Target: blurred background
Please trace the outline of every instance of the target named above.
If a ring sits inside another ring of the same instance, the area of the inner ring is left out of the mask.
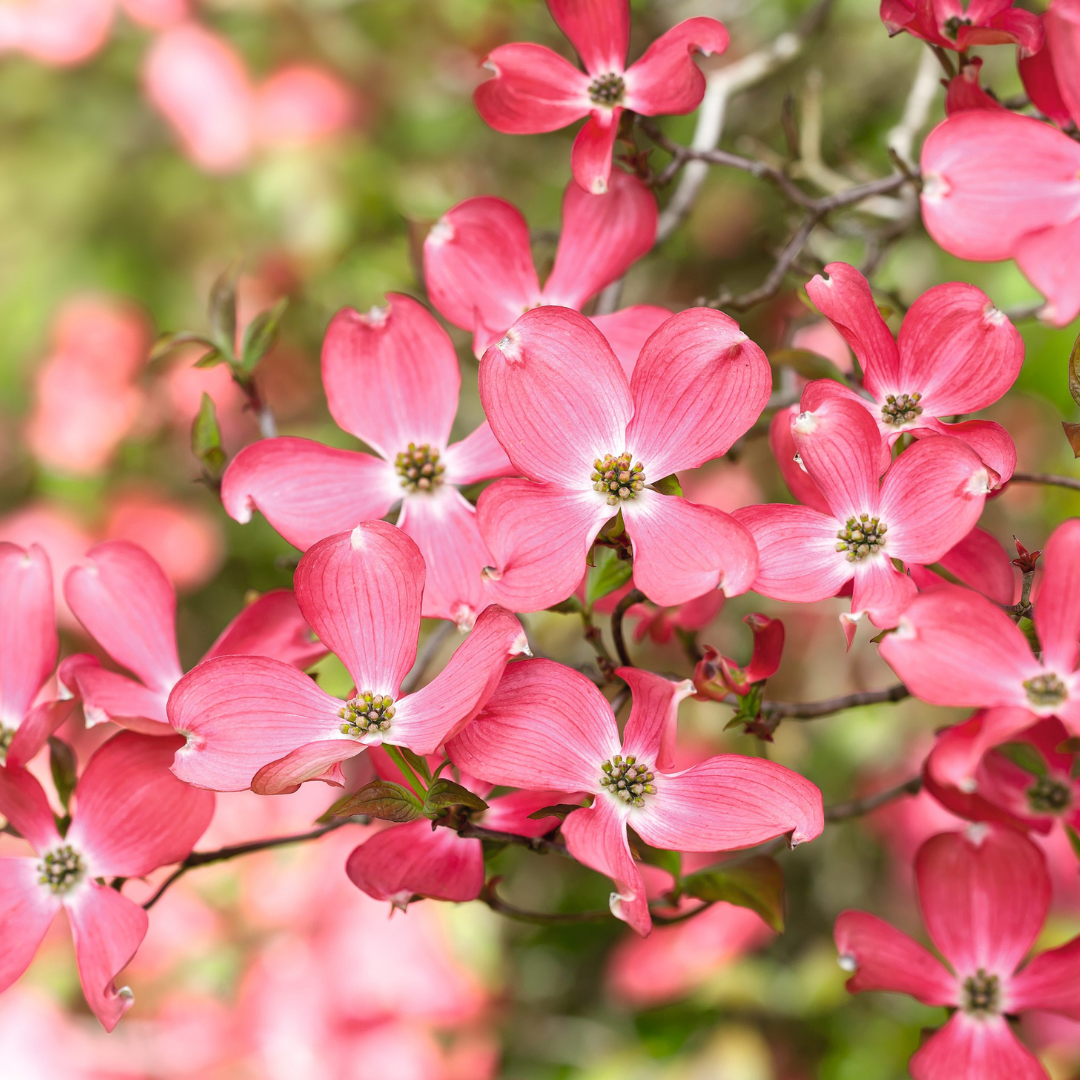
[[[451,205],[476,194],[502,195],[527,215],[542,273],[553,257],[574,129],[522,139],[490,131],[471,105],[483,55],[499,43],[530,39],[570,53],[541,0],[0,0],[0,539],[45,545],[58,576],[100,538],[127,538],[147,547],[178,587],[181,655],[191,665],[253,593],[289,584],[298,554],[259,517],[243,527],[226,518],[189,445],[203,393],[213,400],[228,455],[259,436],[257,423],[225,367],[194,368],[198,348],[150,358],[154,338],[167,331],[207,332],[206,301],[214,279],[238,264],[240,323],[288,298],[278,343],[258,368],[258,385],[282,432],[354,447],[329,418],[318,372],[321,333],[339,306],[377,306],[392,289],[425,299],[419,252],[426,230]],[[303,848],[287,848],[192,872],[155,906],[148,939],[126,975],[137,1003],[112,1037],[103,1034],[81,1000],[65,928],[56,927],[29,972],[0,999],[0,1072],[7,1078],[370,1078],[390,1080],[893,1080],[941,1012],[889,994],[848,998],[830,934],[840,909],[859,906],[918,933],[909,862],[922,838],[959,823],[924,794],[827,829],[817,841],[781,857],[787,881],[787,931],[778,937],[752,912],[726,906],[640,942],[619,924],[535,928],[505,921],[483,906],[420,902],[392,915],[345,879],[343,861],[364,830],[351,826]],[[910,36],[889,40],[872,0],[837,0],[795,57],[732,100],[722,146],[771,161],[798,157],[812,190],[890,173],[886,134],[900,122],[924,49]],[[729,708],[690,701],[681,708],[684,753],[766,753],[815,780],[830,804],[915,776],[933,731],[959,715],[908,701],[780,727],[772,744],[725,730]],[[795,222],[775,190],[737,171],[712,169],[685,224],[628,273],[622,300],[679,307],[759,285]],[[847,655],[837,619],[844,600],[796,608],[748,595],[729,602],[697,638],[742,661],[751,648],[742,614],[757,610],[785,619],[788,647],[769,697],[805,701],[894,682],[864,629]],[[1059,420],[1077,420],[1065,376],[1075,325],[1056,332],[1026,318],[1027,363],[1013,393],[986,413],[1013,433],[1022,471],[1075,471]],[[935,282],[970,280],[1007,311],[1029,308],[1037,296],[1012,264],[966,265],[940,252],[913,218],[876,255],[875,285],[901,309]],[[728,24],[732,48],[702,67],[723,66],[803,24],[812,6],[797,0],[633,0],[632,57],[678,19],[707,14]],[[508,899],[545,912],[605,907],[610,883],[570,862],[509,849],[494,859]],[[203,848],[306,829],[334,800],[334,790],[311,784],[292,797],[224,796]],[[724,508],[789,498],[764,438],[753,439],[738,457],[682,478],[688,496]],[[1075,492],[1016,485],[988,505],[982,524],[1000,540],[1041,547],[1054,523],[1080,512]],[[793,287],[736,317],[770,354],[810,330],[815,351],[851,363],[801,300]],[[1078,864],[1059,830],[1048,844],[1058,890],[1045,945],[1080,931]],[[546,613],[525,617],[534,648],[575,666],[594,663],[577,617]],[[866,235],[883,222],[856,213],[814,233],[805,263],[869,258]],[[1061,1021],[1024,1028],[1056,1080],[1080,1075],[1080,1026]],[[691,666],[670,626],[641,614],[638,662],[685,676]],[[465,373],[456,438],[481,420],[469,335],[449,326]],[[1020,91],[1013,49],[984,49],[984,78],[1002,98]],[[61,600],[58,605],[65,654],[91,647]],[[664,120],[669,136],[689,142],[694,116]],[[334,693],[346,676],[328,662],[319,678]],[[940,88],[918,135],[943,115]]]

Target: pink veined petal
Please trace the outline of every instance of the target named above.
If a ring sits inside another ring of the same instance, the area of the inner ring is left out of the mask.
[[[585,570],[587,555],[597,531],[612,515],[612,508],[594,491],[573,492],[552,484],[538,484],[528,480],[504,479],[482,492],[477,505],[477,522],[483,539],[492,556],[494,566],[485,573],[487,592],[491,598],[516,612],[539,611],[573,594]]]
[[[529,651],[525,633],[517,619],[504,608],[492,604],[481,612],[472,630],[442,671],[425,687],[401,700],[391,727],[382,741],[405,746],[419,754],[433,753],[447,740],[464,728],[484,706],[497,686],[510,658]]]
[[[4,991],[20,977],[30,964],[53,919],[62,906],[60,900],[39,884],[38,858],[0,858],[0,992]]]
[[[652,926],[644,883],[631,855],[626,830],[625,817],[608,796],[601,796],[593,806],[570,814],[563,824],[562,831],[571,855],[584,865],[612,879],[616,890],[610,897],[611,914],[626,922],[640,935],[647,936]]]
[[[1074,257],[1080,238],[1080,215],[1059,226],[1052,226],[1024,237],[1018,242],[1015,257],[1020,268],[1036,288],[1046,296],[1048,302],[1041,313],[1043,318],[1055,326],[1066,326],[1080,311],[1080,283],[1070,268],[1070,262]]]
[[[928,840],[916,855],[915,866],[921,910],[930,937],[961,980],[981,968],[1006,982],[1037,939],[1050,906],[1051,886],[1042,852],[1025,835],[1006,827],[981,823],[962,832],[941,834]]]
[[[74,820],[65,838],[87,855],[91,877],[140,877],[158,868],[185,859],[210,824],[216,800],[211,792],[188,786],[169,772],[176,752],[184,743],[179,737],[162,738],[122,732],[103,744],[92,756],[76,786]]]
[[[974,528],[938,560],[943,567],[966,584],[1000,604],[1010,605],[1015,599],[1015,573],[1005,549],[993,536],[979,528]]]
[[[1014,383],[1024,360],[1024,341],[1008,317],[996,309],[985,293],[971,285],[953,282],[933,287],[918,298],[906,314],[898,339],[900,359],[896,385],[888,387],[889,392],[921,393],[923,411],[935,417],[974,412],[996,402]]]
[[[315,663],[326,654],[327,648],[318,641],[301,613],[293,592],[286,589],[275,589],[264,594],[248,605],[229,623],[204,657],[205,660],[224,655],[253,655],[270,657],[303,669]]]
[[[41,853],[60,843],[60,836],[47,798],[37,779],[22,768],[0,767],[0,813],[34,848],[36,852]]]
[[[79,977],[87,1003],[107,1031],[111,1031],[135,1001],[128,988],[116,989],[114,980],[133,958],[147,931],[149,917],[141,907],[111,888],[91,882],[76,890],[64,901],[74,941]]]
[[[956,423],[945,423],[931,419],[922,426],[911,431],[917,440],[930,435],[944,435],[961,440],[975,451],[987,467],[992,490],[996,490],[1010,479],[1015,469],[1016,461],[1016,447],[1009,433],[997,423],[985,420],[973,420]]]
[[[513,134],[533,134],[557,130],[586,115],[592,106],[588,95],[589,77],[547,47],[529,43],[515,43],[496,47],[484,60],[482,66],[494,72],[494,77],[482,83],[474,92],[474,103],[482,119],[497,131]]]
[[[734,518],[748,529],[758,550],[758,570],[752,586],[754,591],[771,598],[796,602],[812,602],[834,596],[854,574],[854,564],[846,561],[845,555],[836,551],[840,521],[809,507],[785,504],[769,504],[746,507],[735,511]]]
[[[1044,575],[1040,586],[1034,619],[1046,666],[1064,674],[1075,670],[1080,656],[1080,519],[1073,518],[1064,522],[1052,533],[1043,550]]]
[[[465,630],[471,625],[481,607],[488,601],[481,575],[483,568],[491,564],[491,557],[480,535],[474,507],[452,486],[444,485],[433,492],[410,495],[403,502],[397,526],[415,541],[424,559],[427,570],[421,613],[423,617],[450,619]]]
[[[717,755],[680,773],[657,775],[655,794],[647,796],[644,808],[630,810],[629,825],[650,845],[669,850],[711,852],[749,847],[786,834],[792,846],[814,839],[824,827],[822,796],[818,788],[803,776],[773,762],[734,754]]]
[[[548,7],[555,22],[570,41],[581,58],[587,72],[593,75],[623,72],[629,42],[630,16],[628,0],[553,0],[548,0]]]
[[[478,898],[484,883],[483,850],[479,840],[461,838],[450,828],[432,828],[429,821],[423,819],[383,829],[354,849],[346,862],[346,873],[355,886],[375,899],[405,906],[415,895],[453,902],[466,902]]]
[[[882,990],[906,993],[929,1005],[946,1006],[959,1004],[957,980],[927,949],[885,921],[863,911],[844,911],[837,918],[834,931],[836,945],[844,968],[854,972],[846,985],[849,992]]]
[[[293,579],[298,606],[321,641],[343,662],[359,691],[396,696],[401,682],[415,661],[426,568],[416,543],[399,529],[379,520],[358,525],[351,533],[342,533],[317,543],[301,559]]]
[[[81,701],[87,725],[91,727],[110,720],[126,728],[151,734],[168,735],[166,705],[171,688],[152,689],[123,675],[102,668],[97,658],[86,654],[78,654],[65,659],[60,666],[59,679]]]
[[[769,398],[772,383],[771,368],[762,350],[741,331],[736,322],[721,312],[705,308],[693,308],[678,313],[661,325],[645,344],[633,372],[631,387],[635,411],[626,438],[636,457],[643,460],[647,477],[656,480],[682,469],[695,468],[726,453],[734,442],[754,424]]]
[[[552,789],[589,792],[600,792],[601,764],[620,750],[617,726],[608,702],[590,680],[578,672],[543,658],[511,663],[482,712],[447,744],[447,753],[461,770],[490,782],[529,789]]]
[[[32,709],[26,716],[16,731],[9,746],[4,763],[12,767],[23,767],[29,763],[43,747],[50,736],[70,718],[75,705],[75,700],[55,700],[42,703]]]
[[[177,651],[175,632],[176,597],[172,586],[156,561],[144,549],[126,541],[106,541],[91,548],[84,563],[73,567],[65,577],[64,592],[69,606],[89,633],[114,660],[132,672],[151,689],[169,691],[182,673]]]
[[[357,755],[366,748],[363,744],[347,736],[339,735],[302,745],[281,758],[264,766],[255,773],[250,786],[255,793],[264,796],[290,794],[298,790],[303,783],[318,780],[337,786],[343,786],[345,778],[341,766],[342,762]]]
[[[800,503],[830,517],[832,513],[827,500],[807,472],[795,459],[797,449],[791,431],[791,426],[800,411],[799,405],[777,411],[770,422],[769,433],[769,442],[780,472],[791,494]]]
[[[36,544],[25,550],[11,543],[0,543],[0,726],[16,728],[30,709],[31,704],[56,664],[58,649],[51,567],[46,551]]]
[[[572,180],[565,189],[562,208],[562,229],[553,269],[543,289],[543,301],[548,304],[580,309],[590,297],[624,274],[635,261],[649,252],[655,242],[658,212],[655,196],[636,176],[617,170],[609,178],[609,191],[603,195],[590,194]]]
[[[385,308],[374,308],[365,315],[347,307],[336,314],[326,331],[322,351],[322,372],[330,413],[339,426],[365,442],[389,462],[410,443],[445,450],[457,409],[461,370],[450,338],[427,308],[411,297],[390,292]]]
[[[608,192],[612,168],[612,154],[622,112],[622,106],[617,106],[609,111],[594,110],[576,136],[571,153],[571,167],[574,180],[584,191],[594,195],[602,195]]]
[[[660,325],[669,319],[673,314],[669,309],[653,305],[633,305],[608,315],[594,315],[589,318],[601,332],[613,350],[629,382],[640,353],[646,341]]]
[[[755,542],[745,525],[736,518],[712,507],[692,503],[685,499],[645,489],[622,507],[626,530],[633,544],[635,584],[648,598],[660,606],[673,606],[693,600],[713,589],[721,589],[726,596],[739,595],[752,587],[759,565]]]
[[[880,554],[854,564],[854,574],[851,612],[856,618],[865,612],[874,625],[880,627],[892,627],[896,625],[901,615],[917,594],[917,587],[909,576],[898,571],[888,559],[887,554]]]
[[[248,522],[257,508],[284,538],[302,550],[329,535],[349,529],[366,520],[382,518],[405,493],[391,463],[368,454],[328,447],[310,440],[291,437],[263,439],[242,449],[229,465],[222,479],[222,502],[227,513],[242,524]]]
[[[1046,54],[1046,63],[1049,68],[1049,79],[1067,112],[1064,120],[1080,118],[1080,75],[1077,68],[1080,63],[1080,13],[1074,0],[1057,0],[1043,16],[1047,48],[1036,56]],[[1060,122],[1061,116],[1048,112],[1051,118]],[[1046,111],[1040,103],[1036,102],[1041,111]]]
[[[1008,991],[1008,1006],[1010,1011],[1021,1012],[1033,1009],[1051,1011],[1080,1021],[1080,938],[1074,938],[1063,946],[1040,953],[1010,980]]]
[[[528,837],[541,836],[552,831],[559,820],[556,816],[534,819],[528,816],[546,807],[564,803],[580,802],[580,795],[561,791],[549,790],[531,791],[519,790],[489,800],[488,810],[484,811],[482,820],[485,827]]]
[[[916,596],[903,615],[897,632],[887,636],[880,644],[880,654],[915,695],[928,703],[965,707],[1007,706],[1030,707],[1022,683],[1042,670],[1031,653],[1023,633],[1001,609],[978,593],[948,583]]]
[[[432,228],[424,242],[424,277],[432,303],[450,322],[472,332],[482,326],[504,331],[527,309],[539,301],[540,289],[531,251],[528,225],[518,209],[504,200],[492,197],[480,197],[466,200],[447,211]]]
[[[462,487],[494,478],[515,475],[515,469],[495,436],[486,420],[464,439],[449,446],[441,458],[445,465],[444,482]]]
[[[594,459],[626,451],[626,428],[634,411],[630,389],[622,369],[602,334],[587,318],[567,308],[541,307],[523,314],[500,343],[488,349],[480,363],[479,381],[481,399],[492,430],[519,472],[530,480],[553,482],[580,492],[590,492]]]
[[[958,1012],[922,1046],[910,1060],[909,1067],[913,1080],[1046,1080],[1047,1074],[1032,1053],[1020,1042],[1002,1016],[984,1020],[972,1018],[962,1012]]]
[[[225,656],[202,662],[180,680],[169,699],[169,719],[178,733],[187,736],[187,744],[176,752],[172,770],[182,781],[212,790],[231,791],[247,789],[259,768],[310,742],[333,737],[340,725],[341,702],[322,691],[311,678],[289,665],[263,657]]]
[[[1036,108],[1060,127],[1067,126],[1071,119],[1070,111],[1063,98],[1056,76],[1051,38],[1052,31],[1047,20],[1047,12],[1042,17],[1046,34],[1047,46],[1030,56],[1018,58],[1018,68],[1024,89]]]
[[[700,104],[705,92],[705,78],[693,59],[695,52],[707,56],[723,53],[729,42],[729,34],[721,22],[710,18],[698,17],[683,21],[654,41],[639,60],[627,70],[624,77],[626,86],[626,107],[644,115],[674,115],[690,112]]]
[[[673,769],[679,703],[695,691],[691,680],[674,682],[662,676],[635,668],[621,668],[615,673],[627,683],[632,693],[632,708],[623,736],[623,752],[643,759],[657,769],[668,770]]]
[[[889,525],[884,553],[889,557],[917,563],[933,563],[967,535],[979,520],[989,487],[987,471],[978,455],[960,439],[934,437],[917,441],[897,458],[886,474],[882,483],[880,501],[881,520]]]

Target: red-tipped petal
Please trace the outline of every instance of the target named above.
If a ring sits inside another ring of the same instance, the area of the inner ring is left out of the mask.
[[[1035,625],[1043,651],[1044,665],[1063,674],[1073,671],[1080,655],[1080,519],[1072,518],[1060,525],[1048,539],[1043,552],[1045,571],[1038,593],[1034,617]]]
[[[10,767],[0,767],[0,814],[40,853],[59,843],[60,839],[53,814],[44,791],[36,778],[22,768]]]
[[[308,743],[295,749],[283,757],[262,767],[252,778],[251,789],[257,794],[267,796],[293,793],[305,782],[319,780],[337,786],[344,786],[344,777],[340,763],[365,750],[363,745],[348,737],[342,736]]]
[[[300,611],[293,591],[275,588],[248,605],[231,621],[205,655],[204,660],[225,655],[252,655],[270,657],[303,669],[309,667],[326,654],[328,648],[319,642]]]
[[[1036,1009],[1058,1013],[1080,1021],[1080,938],[1075,938],[1064,945],[1037,955],[1010,981],[1008,992],[1008,1006],[1010,1011],[1020,1012]]]
[[[710,18],[698,17],[683,21],[654,41],[641,58],[625,72],[626,106],[644,115],[675,115],[690,112],[700,104],[705,91],[705,79],[694,60],[695,52],[706,56],[723,53],[729,42],[729,34],[721,22]]]
[[[515,474],[515,469],[486,420],[464,439],[449,446],[443,458],[446,468],[444,482],[459,486],[467,486],[481,481]]]
[[[592,0],[583,4],[578,0],[548,0],[548,6],[554,20],[576,49],[587,71],[593,75],[621,72],[625,65],[630,29],[629,0]]]
[[[35,544],[27,550],[10,543],[0,543],[0,725],[16,729],[30,708],[34,699],[56,664],[58,649],[51,566],[44,549]]]
[[[632,692],[632,709],[624,732],[623,753],[640,757],[657,769],[668,770],[673,768],[679,703],[694,692],[693,683],[689,680],[674,682],[660,675],[634,668],[621,668],[615,673],[626,682]]]
[[[924,1044],[910,1060],[909,1067],[913,1080],[1046,1080],[1047,1074],[1032,1053],[1021,1044],[1003,1017],[975,1018],[958,1011],[949,1021]]]
[[[20,977],[30,964],[53,919],[62,906],[60,901],[39,884],[38,858],[1,858],[0,863],[0,962],[0,993],[5,990]]]
[[[515,43],[497,47],[484,59],[484,67],[494,72],[494,77],[479,85],[474,93],[474,103],[482,119],[497,131],[513,134],[533,134],[557,130],[586,115],[592,106],[588,95],[589,77],[547,47],[529,43]]]
[[[584,191],[594,195],[603,195],[608,192],[612,168],[612,153],[623,108],[617,106],[609,112],[594,111],[579,131],[571,150],[571,169],[574,180]]]
[[[782,476],[790,492],[798,502],[831,517],[832,513],[827,500],[803,466],[796,461],[797,449],[791,431],[791,426],[800,411],[800,406],[794,406],[776,411],[770,423],[769,432],[770,446]]]
[[[652,305],[634,305],[608,315],[594,315],[590,317],[592,322],[603,334],[614,352],[628,379],[632,380],[632,374],[640,353],[646,341],[673,314],[669,309]]]

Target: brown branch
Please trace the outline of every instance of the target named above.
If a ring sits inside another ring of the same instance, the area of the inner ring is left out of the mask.
[[[904,796],[913,796],[918,794],[922,786],[922,776],[916,776],[895,787],[858,799],[825,807],[824,816],[826,822],[839,822],[863,815]]]
[[[462,823],[448,817],[436,820],[436,825],[455,828],[461,838],[472,838],[525,847],[535,852],[545,854],[555,854],[570,858],[571,857],[565,844],[543,837],[528,837],[513,833],[490,829],[476,824],[467,819]]]
[[[1080,490],[1080,479],[1056,474],[1015,472],[1008,482],[1029,483],[1061,487],[1073,490]]]
[[[620,600],[612,612],[611,619],[611,631],[617,654],[621,665],[625,667],[633,667],[634,665],[629,655],[623,631],[623,620],[628,609],[635,604],[643,602],[647,597],[638,589],[633,589]]]
[[[910,691],[902,684],[897,684],[884,690],[862,691],[814,702],[798,703],[766,700],[762,702],[761,712],[769,718],[807,720],[834,714],[847,709],[869,705],[901,701],[910,696]],[[733,695],[730,703],[734,704],[735,700]]]

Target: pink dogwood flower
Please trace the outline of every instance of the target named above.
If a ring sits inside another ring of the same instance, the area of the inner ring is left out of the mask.
[[[601,332],[583,316],[566,308],[542,307],[522,315],[502,341],[488,349],[480,365],[480,393],[491,427],[522,479],[502,479],[482,493],[477,510],[480,531],[495,561],[485,572],[494,596],[516,611],[539,610],[564,599],[579,585],[594,537],[605,522],[619,514],[634,550],[634,578],[638,588],[660,607],[682,604],[718,587],[728,596],[744,592],[756,572],[756,554],[748,532],[727,513],[658,491],[654,485],[679,470],[694,468],[725,453],[758,417],[770,394],[771,372],[764,354],[729,317],[711,309],[688,309],[667,320],[646,342],[629,381]]]
[[[945,1025],[926,1040],[908,1064],[913,1080],[1047,1080],[1047,1075],[1033,1054],[1015,1037],[1006,1018],[1035,1009],[1080,1019],[1080,937],[1023,962],[1043,927],[1051,900],[1051,884],[1042,853],[1026,836],[1007,828],[976,824],[964,832],[935,835],[919,849],[915,862],[920,907],[929,936],[948,966],[907,935],[867,912],[845,911],[836,920],[835,937],[843,968],[854,973],[847,984],[849,991],[884,990],[908,994],[925,1003],[955,1010]]]
[[[1018,57],[1018,70],[1025,90],[1036,109],[1060,127],[1067,127],[1073,119],[1070,110],[1063,97],[1057,76],[1056,65],[1051,44],[1052,31],[1049,20],[1050,12],[1045,12],[1040,16],[1044,29],[1044,47],[1032,56]],[[1065,10],[1069,5],[1054,5],[1052,10]],[[1058,62],[1068,62],[1067,56]]]
[[[17,51],[50,66],[70,66],[84,62],[99,51],[107,42],[114,15],[114,0],[1,0],[0,5],[0,51]]]
[[[448,443],[461,385],[460,366],[448,335],[425,307],[405,295],[389,294],[387,307],[362,315],[349,307],[339,312],[329,325],[323,345],[322,370],[330,411],[339,426],[370,446],[377,455],[328,447],[304,438],[286,437],[260,440],[241,451],[226,470],[222,483],[222,504],[234,519],[246,523],[257,508],[287,541],[304,550],[323,538],[385,515],[400,502],[398,526],[418,544],[428,569],[423,616],[451,619],[465,629],[489,601],[479,572],[491,560],[479,535],[474,508],[456,489],[514,471],[486,422],[459,443]]]
[[[1043,61],[1042,78],[1037,76],[1035,80],[1046,99],[1047,109],[1032,97],[1037,107],[1061,126],[1066,126],[1070,117],[1075,123],[1080,123],[1080,35],[1080,0],[1053,0],[1049,8],[1042,16],[1046,38],[1046,48],[1038,56],[1048,54]],[[1026,90],[1030,79],[1025,76],[1024,81]],[[1061,105],[1067,113],[1063,117]]]
[[[707,55],[723,53],[730,39],[724,26],[714,19],[699,17],[683,21],[656,40],[638,61],[626,67],[630,25],[628,0],[547,0],[552,17],[572,43],[582,61],[584,73],[543,45],[520,43],[498,46],[483,61],[495,76],[478,87],[473,97],[479,114],[491,127],[503,133],[528,134],[555,131],[588,116],[575,141],[570,162],[575,180],[586,191],[600,195],[608,190],[614,141],[624,109],[650,116],[689,113],[702,102],[706,80],[691,58],[694,51]]]
[[[89,726],[109,720],[133,730],[159,735],[173,735],[165,707],[170,694],[183,673],[176,645],[176,593],[158,563],[143,549],[126,541],[106,541],[91,548],[83,561],[68,572],[63,588],[69,606],[87,632],[116,663],[136,678],[103,668],[99,660],[90,654],[75,654],[62,661],[58,677],[63,689],[80,700]],[[291,591],[280,589],[266,593],[235,616],[203,658],[234,654],[266,655],[303,669],[325,655],[327,648],[314,639]]]
[[[963,0],[881,0],[880,15],[891,36],[904,31],[941,48],[964,52],[973,46],[1016,43],[1022,55],[1030,55],[1039,51],[1043,44],[1043,28],[1038,16],[1021,8],[1013,8],[1013,0],[967,0],[966,7]]]
[[[71,926],[80,980],[87,1003],[106,1029],[111,1031],[134,1001],[130,988],[115,988],[114,979],[131,960],[146,933],[148,920],[144,909],[99,879],[139,877],[185,858],[209,824],[214,808],[214,795],[184,785],[167,771],[180,739],[148,737],[124,731],[105,743],[90,759],[75,789],[75,810],[66,832],[62,836],[45,793],[36,779],[22,768],[0,767],[0,812],[34,849],[35,857],[0,858],[0,992],[12,984],[29,965],[56,914],[64,908]]]
[[[748,847],[785,834],[793,846],[816,837],[824,827],[821,795],[816,786],[798,774],[765,759],[720,754],[681,772],[673,769],[678,704],[695,691],[689,679],[678,683],[639,669],[618,669],[634,695],[632,710],[622,740],[609,702],[583,674],[547,660],[536,659],[509,665],[501,683],[482,712],[447,744],[447,753],[463,771],[489,781],[530,790],[549,789],[591,793],[592,806],[569,814],[562,828],[570,852],[577,860],[614,880],[616,891],[611,897],[611,912],[645,936],[652,924],[642,876],[632,858],[627,837],[628,827],[653,847],[683,851],[718,851]]]
[[[827,510],[787,503],[745,507],[734,514],[753,534],[759,553],[759,570],[752,589],[775,599],[804,603],[835,596],[850,580],[853,588],[851,614],[840,617],[849,645],[863,613],[878,627],[892,627],[917,592],[912,579],[894,567],[892,559],[922,564],[934,562],[969,532],[980,516],[989,486],[988,471],[974,451],[958,438],[930,437],[914,443],[889,466],[883,478],[882,442],[877,422],[861,403],[830,393],[821,395],[815,405],[808,392],[791,430],[803,466],[827,504]]]
[[[524,311],[544,305],[566,306],[579,311],[592,296],[625,273],[632,263],[652,249],[656,234],[657,212],[655,197],[637,177],[618,171],[612,177],[608,195],[589,195],[572,181],[563,196],[562,226],[554,267],[543,288],[538,283],[526,220],[512,204],[494,197],[471,198],[453,207],[435,224],[424,241],[424,274],[432,303],[450,322],[474,333],[474,350],[478,358],[501,337]],[[636,305],[615,313],[594,317],[629,375],[645,340],[672,312],[653,305]]]
[[[174,772],[189,783],[223,792],[251,787],[260,795],[294,791],[304,782],[317,779],[334,784],[342,782],[341,763],[374,744],[403,745],[418,753],[432,753],[484,705],[510,657],[528,650],[520,623],[504,609],[493,605],[482,611],[468,637],[436,679],[417,692],[401,698],[401,684],[415,660],[425,576],[424,561],[417,546],[406,534],[385,522],[371,521],[321,541],[304,554],[294,575],[297,603],[321,642],[343,662],[356,687],[347,701],[330,696],[299,669],[266,657],[222,656],[203,662],[181,679],[168,700],[168,716],[174,728],[188,739],[175,759]]]

